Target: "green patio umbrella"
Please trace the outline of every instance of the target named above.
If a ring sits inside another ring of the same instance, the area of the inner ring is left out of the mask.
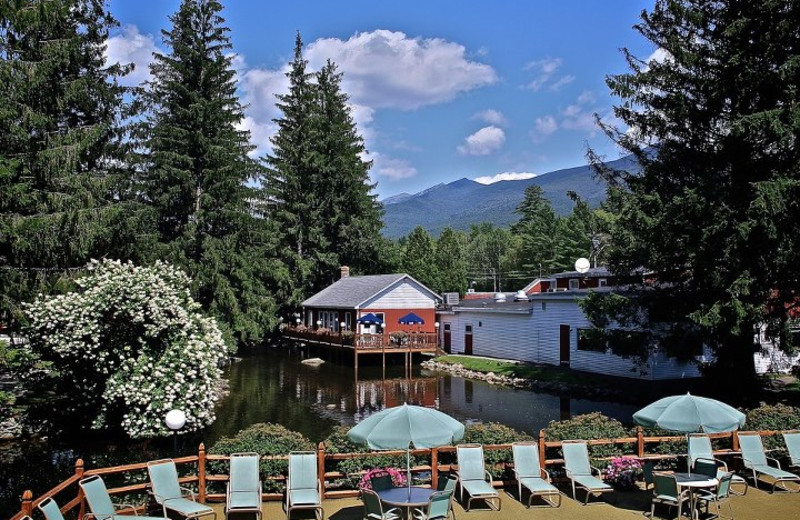
[[[691,394],[666,397],[661,399],[636,412],[633,417],[635,423],[646,427],[658,427],[673,431],[689,433],[696,432],[716,433],[733,431],[743,426],[745,422],[745,415],[731,406],[713,399],[691,395]]]
[[[410,453],[411,445],[418,449],[447,445],[461,439],[464,433],[464,425],[448,415],[430,408],[405,404],[384,410],[368,417],[349,430],[347,436],[353,443],[366,444],[370,449],[381,450],[406,449],[407,453],[407,469],[409,493],[411,485],[410,464]]]

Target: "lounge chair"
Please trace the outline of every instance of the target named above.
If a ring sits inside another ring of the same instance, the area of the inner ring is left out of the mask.
[[[713,490],[700,489],[696,492],[694,497],[695,503],[695,508],[700,509],[704,504],[706,509],[706,517],[710,516],[709,511],[710,506],[713,502],[717,510],[716,514],[713,518],[733,518],[733,514],[732,507],[729,500],[730,489],[731,488],[733,473],[726,473],[720,478],[718,487]],[[725,516],[721,514],[721,505],[727,503],[730,512],[730,516]]]
[[[216,512],[210,507],[196,502],[194,493],[189,489],[180,486],[176,467],[173,459],[163,459],[146,463],[151,483],[152,493],[156,503],[162,506],[165,518],[169,511],[173,512],[188,519],[192,519],[207,515],[211,515],[216,520]]]
[[[47,520],[65,520],[59,506],[52,497],[48,497],[40,502],[37,506],[42,512],[46,519]]]
[[[447,520],[452,509],[452,500],[453,490],[448,491],[436,491],[430,495],[427,506],[424,509],[418,508],[413,511],[413,520]]]
[[[514,464],[514,472],[518,485],[519,500],[522,501],[522,488],[528,489],[530,493],[526,507],[530,508],[533,497],[540,496],[550,506],[559,507],[561,503],[561,495],[558,489],[551,484],[549,473],[540,466],[538,446],[536,442],[520,442],[512,444],[512,452]],[[557,504],[549,497],[558,497]]]
[[[123,520],[131,518],[130,514],[120,514],[115,507],[112,502],[103,479],[98,475],[93,475],[79,481],[79,486],[83,493],[90,511],[86,516],[94,518],[96,520]],[[130,509],[138,519],[148,519],[152,517],[139,517],[137,509],[134,505],[128,504],[120,504],[121,509]],[[49,498],[50,502],[55,505],[51,498]],[[49,520],[50,520],[50,514],[46,514]],[[164,520],[163,516],[160,520]]]
[[[401,516],[399,511],[396,507],[385,511],[383,509],[383,505],[377,493],[369,489],[362,489],[360,494],[364,507],[364,520],[399,520]]]
[[[729,472],[727,464],[723,461],[714,457],[710,438],[707,434],[701,433],[692,433],[687,436],[689,467],[691,471],[695,471],[698,460],[710,462],[716,466],[716,470],[714,474],[709,476],[719,479],[725,474]],[[738,495],[745,495],[748,488],[748,482],[742,477],[734,474],[732,477],[732,485],[740,485],[744,488],[739,492],[735,491],[731,488],[731,493]]]
[[[800,468],[800,430],[792,430],[790,431],[786,431],[782,433],[785,445],[787,449],[790,460],[789,466]]]
[[[262,487],[259,475],[260,456],[256,453],[235,453],[230,455],[230,479],[227,486],[225,511],[226,517],[232,514],[253,513],[258,520],[262,517]]]
[[[591,495],[600,495],[607,492],[613,491],[613,488],[594,475],[600,475],[599,469],[592,467],[590,463],[586,441],[570,440],[562,441],[562,448],[564,457],[566,474],[572,485],[573,499],[577,500],[576,495],[576,487],[584,488],[586,492],[586,496],[583,504],[586,505]]]
[[[463,444],[457,446],[457,459],[458,469],[456,473],[461,491],[460,497],[463,502],[465,490],[468,495],[465,510],[469,511],[472,500],[478,499],[485,500],[490,507],[499,511],[501,507],[501,502],[499,494],[492,485],[492,476],[485,470],[483,448],[481,444]]]
[[[680,518],[683,504],[689,500],[689,489],[681,491],[673,474],[658,472],[653,472],[653,497],[651,503],[651,509],[650,518],[653,519],[656,505],[666,505],[672,507],[677,507],[676,518]]]
[[[787,491],[796,492],[800,491],[800,476],[794,474],[781,469],[779,461],[776,459],[768,457],[765,454],[760,434],[757,432],[736,432],[741,452],[742,458],[745,468],[751,470],[755,486],[758,487],[758,479],[762,476],[768,476],[773,480],[772,485],[772,493],[776,488]],[[794,482],[798,489],[794,489],[786,486],[786,482]],[[776,466],[770,466],[769,461],[773,461]]]
[[[317,453],[309,450],[308,452],[291,452],[289,456],[288,471],[284,507],[288,520],[292,511],[299,509],[313,510],[318,520],[324,520],[324,511],[321,504],[322,490],[318,474]]]

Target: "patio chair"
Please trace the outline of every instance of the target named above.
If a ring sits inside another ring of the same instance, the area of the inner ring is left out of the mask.
[[[528,489],[530,493],[528,498],[527,507],[531,508],[531,502],[534,496],[540,496],[550,507],[559,507],[561,503],[561,495],[558,489],[551,484],[550,476],[548,472],[540,466],[538,443],[534,442],[518,442],[512,444],[512,451],[514,466],[513,470],[518,484],[518,492],[519,500],[522,501],[522,488]],[[557,504],[549,497],[558,497]]]
[[[800,491],[800,476],[794,474],[781,469],[779,460],[766,456],[764,450],[760,434],[757,432],[736,432],[741,452],[742,458],[745,468],[751,470],[755,486],[758,487],[758,479],[762,476],[768,476],[773,480],[772,485],[772,493],[777,488],[785,491],[796,492]],[[794,482],[798,487],[795,489],[785,486],[787,482]],[[773,461],[774,467],[769,464],[769,461]]]
[[[689,501],[689,490],[685,489],[681,491],[673,474],[660,472],[653,472],[653,496],[651,502],[651,508],[650,519],[654,518],[655,509],[656,505],[666,505],[670,507],[677,507],[676,518],[680,518],[684,502]]]
[[[485,500],[490,507],[499,511],[501,507],[501,502],[499,494],[492,485],[492,476],[485,470],[483,448],[481,444],[463,444],[457,446],[457,459],[458,469],[456,473],[461,491],[460,497],[463,503],[464,491],[468,494],[465,510],[469,511],[472,500],[478,499]]]
[[[444,473],[440,473],[437,485],[437,491],[455,491],[458,481],[457,477],[455,475]]]
[[[288,471],[284,507],[288,520],[292,511],[300,509],[313,510],[317,520],[324,520],[324,511],[321,504],[322,490],[318,474],[317,453],[312,451],[305,452],[289,452]]]
[[[436,491],[430,495],[426,509],[418,508],[413,511],[413,520],[447,520],[452,510],[452,502],[453,490],[448,491]]]
[[[383,509],[383,505],[377,493],[369,489],[361,489],[361,497],[364,507],[364,520],[399,520],[401,516],[400,512],[396,507],[385,511]]]
[[[259,469],[260,457],[258,453],[232,453],[230,457],[230,478],[227,486],[225,511],[226,517],[232,514],[253,513],[258,520],[262,517],[262,486],[259,476]]]
[[[377,473],[370,478],[371,487],[376,493],[382,491],[393,488],[392,476],[389,473],[384,471],[385,472]]]
[[[131,518],[130,514],[120,514],[112,502],[103,479],[98,475],[93,475],[79,481],[79,486],[84,496],[90,512],[86,514],[84,518],[91,517],[97,520],[123,520]],[[139,517],[136,507],[130,504],[120,504],[121,509],[129,509],[140,519],[147,519],[152,517]],[[47,498],[50,502],[46,507],[50,508],[51,513],[45,513],[49,520],[54,508],[59,508],[51,498]],[[160,520],[164,520],[163,516]]]
[[[583,504],[587,504],[591,495],[600,495],[607,492],[614,491],[612,487],[594,475],[600,475],[599,469],[592,467],[590,463],[586,441],[572,440],[566,440],[562,442],[562,448],[564,457],[566,476],[571,481],[572,489],[573,499],[577,500],[576,495],[576,487],[584,488],[586,492],[586,496]]]
[[[690,471],[696,472],[696,465],[698,460],[712,463],[716,467],[714,474],[709,473],[709,476],[719,479],[725,474],[729,472],[727,464],[723,461],[714,457],[710,438],[707,434],[701,433],[692,433],[687,436],[689,467]],[[743,477],[734,474],[732,478],[732,485],[740,485],[744,488],[740,491],[736,491],[732,488],[730,493],[738,495],[745,495],[748,488],[748,483]]]
[[[715,518],[733,518],[733,514],[732,507],[729,500],[733,474],[731,473],[726,473],[720,479],[718,487],[713,490],[700,489],[696,491],[694,498],[695,502],[695,507],[699,510],[705,504],[706,516],[708,516],[710,505],[713,503],[717,509]],[[727,503],[730,512],[730,516],[721,515],[721,505]]]
[[[64,517],[58,505],[52,497],[47,497],[36,506],[42,511],[42,512],[46,519],[47,520],[64,520]]]
[[[168,516],[169,511],[189,519],[210,515],[216,520],[216,512],[210,507],[196,502],[194,493],[190,489],[180,486],[176,467],[173,459],[163,459],[146,463],[151,485],[153,498],[163,509],[164,517]]]
[[[785,445],[787,449],[790,460],[789,465],[792,467],[800,468],[800,430],[793,430],[789,431],[786,431],[782,433]]]

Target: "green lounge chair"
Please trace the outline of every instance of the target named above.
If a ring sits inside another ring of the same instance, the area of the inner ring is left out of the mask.
[[[559,507],[561,503],[561,495],[558,489],[551,484],[549,473],[540,466],[538,446],[536,442],[518,442],[512,444],[512,451],[515,477],[518,483],[518,495],[521,502],[523,488],[528,489],[530,493],[526,507],[531,508],[531,502],[534,496],[540,496],[550,506]],[[549,497],[558,497],[557,504]]]
[[[162,506],[166,518],[169,510],[188,519],[192,519],[211,514],[216,519],[216,512],[210,507],[196,502],[194,494],[191,490],[180,486],[176,467],[173,459],[163,459],[146,463],[151,483],[152,493],[156,503]]]
[[[413,515],[413,520],[447,520],[452,510],[452,500],[453,490],[448,491],[438,491],[431,494],[425,509],[419,508],[414,510]]]
[[[764,450],[760,434],[757,432],[736,432],[744,465],[747,469],[751,470],[755,486],[758,487],[758,479],[762,476],[768,476],[773,480],[772,485],[772,493],[776,488],[787,491],[796,492],[800,491],[800,477],[792,473],[782,470],[778,460],[766,456]],[[796,489],[786,486],[787,482],[794,482],[797,487]],[[776,466],[770,466],[769,461],[773,461]]]
[[[607,492],[613,491],[613,488],[594,475],[600,475],[600,471],[590,465],[587,445],[585,441],[573,440],[562,441],[562,448],[564,457],[566,474],[572,485],[573,499],[577,500],[576,495],[576,487],[584,488],[586,492],[586,496],[583,504],[586,505],[591,495],[600,495]]]
[[[318,520],[322,520],[324,516],[324,511],[321,504],[322,490],[318,474],[317,453],[312,451],[306,452],[290,452],[289,457],[285,499],[284,508],[288,519],[291,514],[292,510],[301,509],[313,510]]]
[[[492,485],[491,475],[485,470],[483,448],[481,444],[463,444],[457,446],[457,459],[458,469],[456,473],[461,491],[460,497],[463,502],[465,490],[468,495],[465,510],[469,511],[472,500],[478,499],[485,500],[490,507],[499,511],[501,507],[501,503],[499,494]]]
[[[713,490],[700,489],[695,494],[695,507],[699,510],[705,504],[705,517],[710,517],[709,509],[712,502],[715,506],[717,511],[713,518],[726,518],[733,519],[733,514],[732,507],[729,500],[730,490],[733,474],[727,473],[720,478],[718,487]],[[730,513],[729,517],[721,514],[721,505],[727,503]]]
[[[360,494],[364,507],[364,520],[400,520],[400,513],[398,509],[394,508],[384,511],[382,503],[378,495],[374,491],[367,489],[362,489]]]
[[[253,513],[258,520],[262,517],[262,487],[259,474],[260,455],[256,453],[235,453],[230,455],[230,479],[227,486],[225,511],[226,517],[233,514]]]
[[[712,463],[716,466],[716,470],[714,474],[709,476],[719,479],[725,474],[729,472],[727,464],[723,461],[714,457],[710,438],[707,434],[701,433],[692,433],[687,436],[689,467],[691,471],[695,471],[696,464],[699,460]],[[737,492],[731,489],[731,493],[738,495],[745,495],[747,491],[748,487],[747,481],[742,477],[734,474],[732,477],[732,485],[739,485],[743,486],[742,492]]]
[[[47,520],[65,520],[59,506],[52,497],[48,497],[40,502],[37,506],[42,512],[46,519]]]
[[[800,430],[790,430],[782,433],[783,439],[789,455],[790,461],[789,466],[800,468]]]
[[[97,520],[125,520],[131,517],[129,514],[119,514],[112,502],[103,479],[98,475],[93,475],[79,481],[79,486],[83,493],[90,512],[86,516],[91,517]],[[136,507],[129,504],[119,504],[124,509],[130,509],[136,516],[138,513]],[[138,519],[148,519],[152,517],[141,517],[137,516]],[[163,516],[160,520],[164,520]]]
[[[651,511],[650,518],[653,519],[656,505],[666,505],[672,507],[677,507],[677,511],[676,518],[680,518],[684,502],[689,501],[689,489],[680,490],[674,475],[667,473],[657,472],[653,472],[653,497],[651,503]]]

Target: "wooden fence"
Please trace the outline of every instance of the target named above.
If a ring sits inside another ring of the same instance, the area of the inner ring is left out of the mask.
[[[120,475],[130,477],[133,473],[146,471],[147,462],[97,469],[85,469],[83,460],[77,459],[74,474],[41,496],[34,498],[32,491],[26,489],[21,498],[21,509],[9,520],[19,520],[26,515],[33,515],[37,505],[48,497],[52,497],[60,504],[63,513],[76,511],[78,518],[83,518],[85,512],[85,502],[77,482],[83,478],[93,475]],[[198,490],[197,497],[200,502],[222,502],[226,496],[222,493],[207,492],[209,484],[217,482],[228,482],[229,476],[224,474],[208,474],[207,463],[215,461],[229,461],[229,456],[207,454],[204,445],[200,444],[197,455],[182,457],[173,459],[185,474],[185,465],[194,465],[193,473],[180,478],[181,485],[196,485]],[[686,436],[645,436],[640,426],[633,437],[592,440],[586,441],[590,445],[618,445],[633,446],[635,451],[623,455],[652,460],[675,458],[685,454],[668,454],[648,453],[647,446],[664,442],[685,440]],[[374,455],[374,452],[337,454],[326,453],[324,442],[318,445],[318,472],[323,491],[323,499],[357,497],[358,490],[336,490],[326,489],[326,482],[348,477],[337,471],[326,471],[326,463]],[[453,465],[440,463],[440,455],[456,452],[454,445],[428,449],[413,450],[412,455],[430,457],[430,464],[416,466],[411,470],[417,473],[430,472],[432,484],[437,482],[439,473],[451,471]],[[538,440],[540,463],[545,468],[563,465],[563,459],[546,459],[547,450],[561,447],[561,441],[547,441],[546,430],[540,430]],[[109,494],[114,495],[137,493],[146,495],[149,485],[147,481],[124,486],[109,488]],[[736,436],[731,433],[710,434],[711,439],[729,439],[732,448],[713,452],[719,455],[736,454],[739,449]],[[486,451],[510,449],[510,444],[484,445]],[[280,500],[283,495],[276,493],[264,493],[261,497],[265,500]],[[381,455],[406,455],[404,450],[394,451],[381,451]],[[780,431],[758,431],[761,436],[779,435]],[[498,481],[493,483],[497,487],[508,485],[512,482]],[[271,475],[270,479],[280,481],[286,477]],[[275,456],[264,459],[287,459],[287,456]]]

